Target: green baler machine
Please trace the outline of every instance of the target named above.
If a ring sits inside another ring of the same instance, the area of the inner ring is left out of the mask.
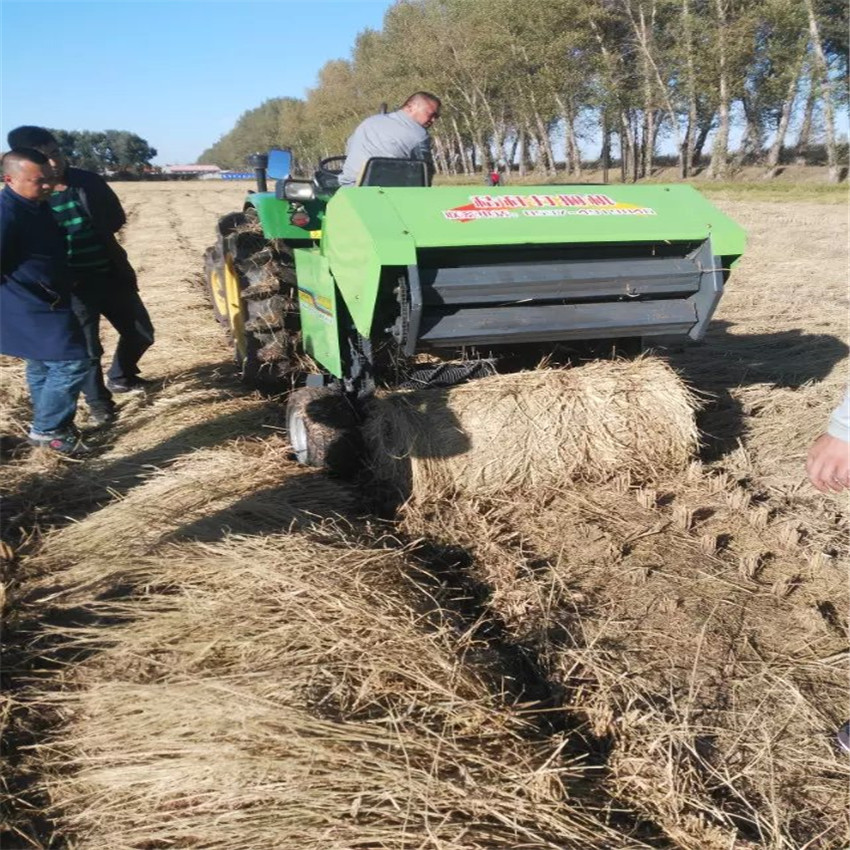
[[[263,253],[271,246],[284,261],[276,266],[277,284],[255,282],[268,263],[253,262],[257,274],[243,276],[241,291],[275,292],[278,308],[258,317],[243,309],[243,324],[255,329],[265,321],[274,346],[292,345],[318,367],[312,375],[297,379],[287,407],[290,438],[300,461],[323,465],[338,436],[351,428],[361,403],[379,386],[443,385],[490,373],[524,353],[530,363],[558,348],[589,340],[697,340],[702,337],[723,292],[725,278],[745,250],[745,232],[688,185],[549,185],[508,187],[361,185],[321,195],[328,183],[316,177],[312,193],[301,182],[282,177],[274,193],[254,193],[248,199],[262,226]],[[292,239],[292,226],[300,210],[304,238]]]

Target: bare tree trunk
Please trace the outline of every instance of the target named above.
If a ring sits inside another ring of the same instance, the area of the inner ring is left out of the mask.
[[[462,111],[461,116],[468,132],[468,137],[471,141],[468,161],[471,174],[477,171],[478,155],[486,157],[487,153],[483,135],[483,121],[481,115],[482,105],[486,99],[484,92],[476,85],[466,85],[463,81],[459,81],[454,87],[461,101],[465,102],[467,108]]]
[[[631,112],[623,110],[620,117],[621,121],[620,132],[621,166],[622,182],[637,182],[637,147]]]
[[[630,110],[631,130],[633,141],[633,148],[631,166],[631,182],[637,182],[642,175],[643,161],[643,131],[644,127],[643,116],[643,110]]]
[[[463,175],[467,173],[466,155],[466,151],[461,140],[459,139],[454,139],[453,142],[455,173]]]
[[[621,112],[620,119],[620,126],[617,134],[618,138],[620,153],[620,177],[622,183],[626,183],[629,166],[629,149],[627,132],[627,128],[624,120],[624,116]]]
[[[838,162],[834,122],[834,110],[828,64],[821,44],[819,29],[813,6],[812,0],[805,0],[809,23],[809,29],[815,61],[821,80],[821,96],[823,103],[829,182],[838,182],[840,178],[840,172]]]
[[[446,174],[449,170],[444,150],[444,145],[441,139],[437,135],[432,135],[432,142],[433,158],[436,172],[440,174]]]
[[[652,172],[654,148],[653,143],[656,133],[654,124],[655,118],[651,77],[652,56],[651,51],[651,30],[647,29],[643,5],[639,5],[639,16],[640,24],[638,32],[638,37],[644,54],[642,63],[643,71],[644,106],[643,125],[643,145],[640,172],[641,177],[651,176]],[[655,6],[653,1],[652,10],[652,19],[654,20]]]
[[[607,111],[603,107],[602,114],[602,145],[600,155],[600,159],[602,171],[602,177],[603,183],[608,183],[609,179],[610,155],[610,147],[611,133],[609,128]]]
[[[692,26],[690,7],[690,0],[682,0],[682,22],[686,54],[686,66],[687,72],[686,85],[688,108],[688,113],[686,133],[683,142],[679,147],[679,173],[681,178],[686,178],[690,175],[694,162],[694,153],[697,123],[696,75],[695,69]],[[677,121],[674,115],[673,120]]]
[[[790,82],[781,110],[780,119],[778,124],[775,138],[768,153],[767,162],[768,169],[764,176],[766,178],[772,178],[777,175],[781,155],[800,81],[800,77],[805,57],[805,52],[800,58]]]
[[[603,180],[608,182],[608,169],[610,164],[611,142],[611,133],[617,133],[620,147],[620,169],[622,182],[626,181],[626,146],[623,130],[624,126],[622,110],[620,114],[620,126],[619,131],[615,128],[616,114],[614,105],[615,99],[611,94],[617,91],[614,70],[616,62],[607,47],[599,27],[591,16],[589,23],[603,58],[603,81],[608,95],[605,99],[602,106],[602,119],[603,131],[602,154]]]
[[[640,177],[648,177],[652,175],[653,160],[654,154],[654,141],[657,131],[655,124],[655,112],[648,103],[644,110],[640,173]]]
[[[527,175],[529,168],[529,135],[527,126],[523,126],[520,132],[519,176],[524,177]]]
[[[492,130],[492,146],[490,160],[495,165],[504,154],[504,146],[506,130],[503,116],[495,117],[488,98],[484,98],[485,109],[487,113]]]
[[[473,123],[469,115],[465,115],[464,120],[473,143],[470,157],[472,170],[471,174],[478,171],[479,164],[483,167],[488,167],[489,153],[480,120]]]
[[[547,173],[553,175],[556,173],[556,162],[548,130],[541,116],[535,107],[534,112],[534,116],[541,161]]]
[[[746,120],[746,125],[740,148],[735,158],[736,165],[741,165],[758,159],[763,149],[763,130],[757,108],[753,103],[753,97],[746,92],[741,100]]]
[[[701,166],[702,152],[713,124],[714,118],[713,114],[697,125],[697,131],[692,162],[694,168]]]
[[[668,94],[668,85],[663,78],[653,53],[652,35],[655,30],[656,6],[653,1],[650,12],[650,22],[647,26],[643,4],[638,7],[638,19],[635,18],[630,2],[626,9],[643,55],[644,77],[644,124],[641,174],[651,176],[655,150],[655,143],[661,118],[654,108],[651,78],[655,77],[660,95],[675,135],[680,174],[683,170],[682,151],[683,144],[676,113]]]
[[[575,131],[575,108],[572,98],[563,99],[557,95],[555,99],[561,112],[565,128],[565,142],[566,170],[572,176],[577,178],[581,176],[581,157]]]
[[[573,165],[573,149],[570,140],[570,133],[574,132],[571,126],[571,121],[565,101],[560,95],[555,95],[555,99],[561,114],[561,119],[564,123],[565,145],[565,170],[568,174],[572,173]]]
[[[529,139],[531,144],[529,145],[530,169],[532,173],[542,175],[548,175],[551,169],[543,143],[539,131],[533,126],[529,131]]]
[[[457,174],[458,157],[453,137],[441,140],[443,155],[447,173],[453,175]]]
[[[573,178],[580,179],[582,175],[582,168],[581,151],[578,142],[575,130],[575,115],[571,108],[569,116],[569,121],[566,126],[566,145],[570,161],[570,166],[569,173]]]
[[[816,81],[816,71],[812,67],[809,72],[809,89],[806,101],[795,147],[795,158],[803,160],[810,145],[814,111],[817,101],[818,87]]]
[[[464,174],[469,174],[472,170],[467,156],[467,152],[462,135],[458,127],[456,119],[452,116],[452,126],[456,140],[457,148],[461,158],[462,169]]]
[[[634,184],[639,180],[642,161],[642,150],[638,119],[636,111],[632,110],[630,115],[631,119],[631,135],[633,147],[632,156],[632,171],[631,180]]]
[[[660,131],[662,127],[663,117],[663,110],[658,109],[656,112],[653,123],[653,133],[651,138],[651,142],[653,153],[653,157],[657,148]]]
[[[712,151],[709,175],[712,179],[723,179],[727,177],[728,169],[728,146],[730,126],[730,101],[729,94],[726,46],[726,0],[715,0],[718,19],[718,37],[717,41],[719,85],[718,124]]]
[[[506,164],[507,171],[510,173],[516,160],[520,141],[520,133],[515,133],[511,146],[510,152]]]

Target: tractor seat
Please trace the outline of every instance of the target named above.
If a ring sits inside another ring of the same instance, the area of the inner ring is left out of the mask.
[[[422,160],[379,157],[373,157],[368,160],[363,169],[358,185],[363,186],[398,187],[425,187],[429,185],[427,164]]]

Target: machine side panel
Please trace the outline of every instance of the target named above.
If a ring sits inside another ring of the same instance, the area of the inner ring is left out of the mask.
[[[339,340],[338,317],[334,282],[326,259],[317,248],[303,249],[294,250],[298,285],[298,298],[304,351],[335,377],[342,378],[342,367]]]
[[[333,277],[359,333],[366,337],[370,336],[383,266],[407,266],[416,263],[415,245],[411,236],[387,199],[385,189],[357,187],[339,190],[329,203],[324,222],[321,250],[333,272]]]
[[[692,298],[698,320],[694,327],[689,331],[689,336],[697,341],[703,338],[724,291],[724,272],[721,259],[713,254],[712,240],[708,238],[701,248],[696,258],[697,262],[702,269],[701,284],[698,291]]]

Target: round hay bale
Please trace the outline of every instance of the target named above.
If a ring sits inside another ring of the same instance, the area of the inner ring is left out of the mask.
[[[363,430],[372,469],[378,481],[394,486],[401,497],[434,498],[460,492],[477,496],[563,485],[576,480],[602,481],[624,473],[636,481],[649,480],[687,465],[699,443],[694,415],[697,406],[695,397],[668,363],[650,356],[629,361],[598,361],[568,369],[549,369],[483,378],[458,387],[393,393],[374,399]]]

